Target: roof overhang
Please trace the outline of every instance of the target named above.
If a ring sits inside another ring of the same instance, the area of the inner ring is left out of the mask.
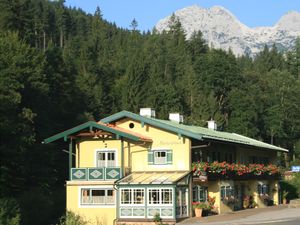
[[[139,134],[134,134],[131,132],[124,130],[105,125],[106,124],[97,123],[93,121],[88,121],[90,122],[87,122],[67,130],[57,134],[45,139],[43,143],[47,144],[55,141],[59,139],[64,139],[65,141],[69,138],[88,136],[92,136],[92,135],[96,136],[101,130],[100,134],[109,135],[113,135],[116,139],[125,138],[133,141],[140,142],[140,141],[145,142],[152,142],[152,140],[143,136],[137,135]],[[79,133],[84,131],[88,131],[89,133],[83,133]],[[90,132],[91,135],[89,135]]]

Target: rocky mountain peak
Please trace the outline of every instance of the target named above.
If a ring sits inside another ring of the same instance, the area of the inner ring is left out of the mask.
[[[250,28],[241,22],[227,9],[221,6],[214,6],[210,8],[203,8],[196,5],[192,5],[176,11],[174,16],[177,16],[181,23],[188,39],[189,39],[194,31],[201,31],[208,44],[213,46],[216,48],[221,48],[227,50],[230,48],[236,55],[242,55],[246,53],[253,56],[263,49],[265,45],[271,46],[275,43],[280,50],[290,49],[292,47],[295,40],[300,34],[300,12],[292,11],[286,14],[272,27],[264,27]],[[168,16],[157,23],[156,27],[157,31],[168,30],[168,22],[171,16]]]

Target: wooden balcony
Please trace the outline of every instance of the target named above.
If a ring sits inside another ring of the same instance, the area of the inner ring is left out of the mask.
[[[107,180],[116,180],[122,178],[122,174],[121,169],[120,167],[100,167],[96,168],[71,168],[71,180],[74,181],[80,181],[78,180],[84,181],[88,181]]]

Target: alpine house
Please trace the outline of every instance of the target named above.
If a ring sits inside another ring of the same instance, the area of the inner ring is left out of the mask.
[[[98,122],[90,121],[45,139],[45,144],[61,139],[69,142],[69,178],[66,182],[66,201],[67,209],[81,216],[91,224],[144,224],[152,222],[155,217],[161,218],[164,224],[175,224],[178,219],[194,216],[193,205],[199,202],[208,202],[212,210],[219,214],[250,207],[264,207],[270,204],[279,204],[279,183],[280,175],[276,165],[278,152],[286,152],[286,149],[278,147],[237,134],[217,131],[214,121],[208,121],[208,128],[183,124],[182,115],[175,113],[170,114],[170,120],[163,120],[155,118],[155,111],[150,108],[142,108],[139,115],[126,111],[122,111],[105,118]]]

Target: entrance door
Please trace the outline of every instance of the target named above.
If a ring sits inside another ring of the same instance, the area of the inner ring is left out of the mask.
[[[187,217],[188,215],[188,203],[187,205],[188,199],[188,188],[184,187],[181,187],[176,189],[176,195],[177,199],[176,204],[176,217],[178,218]]]

